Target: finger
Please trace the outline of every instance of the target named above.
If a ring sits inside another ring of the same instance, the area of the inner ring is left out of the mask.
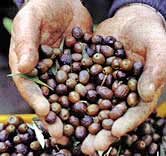
[[[100,150],[98,151],[103,151],[107,150],[112,143],[116,141],[117,138],[112,135],[111,131],[106,130],[102,129],[96,136],[94,140],[94,146],[97,151]]]
[[[91,155],[95,154],[95,149],[93,145],[94,145],[94,141],[95,137],[94,135],[89,134],[85,139],[82,144],[81,149],[82,152],[87,155]]]
[[[13,25],[12,36],[14,41],[16,45],[15,50],[18,60],[18,70],[23,73],[27,73],[31,71],[37,63],[38,61],[39,56],[38,55],[38,49],[40,37],[40,25],[41,21],[40,16],[35,13],[35,9],[34,9],[28,4],[21,10],[20,10],[14,20]]]
[[[42,120],[42,121],[45,127],[47,127],[47,129],[50,135],[56,138],[57,140],[57,138],[61,138],[63,135],[63,124],[60,118],[58,116],[55,122],[56,123],[50,124],[46,123],[43,117]],[[61,139],[61,143],[65,142],[66,139],[64,137],[62,141]]]
[[[145,103],[146,102],[140,101],[140,102],[138,106],[128,109],[128,111],[122,117],[115,121],[112,128],[112,135],[117,136],[115,137],[120,137],[124,135],[128,132],[139,126],[142,122],[146,120],[151,113],[153,112],[156,107],[157,102],[158,98],[161,93],[162,87],[160,87],[155,94],[153,101]]]

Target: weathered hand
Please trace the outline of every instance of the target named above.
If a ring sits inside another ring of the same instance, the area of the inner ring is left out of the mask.
[[[80,26],[83,30],[88,32],[91,31],[92,21],[90,16],[87,10],[83,6],[79,0],[30,0],[27,5],[20,10],[15,18],[13,27],[11,41],[9,59],[10,66],[12,73],[16,73],[20,72],[23,73],[27,73],[31,71],[36,65],[39,59],[38,48],[40,44],[44,44],[53,47],[59,47],[60,42],[64,35],[70,33],[73,26]],[[47,99],[43,96],[41,91],[39,87],[33,82],[29,80],[16,76],[13,78],[18,89],[23,98],[26,100],[39,116],[42,120],[48,113],[50,108]],[[63,124],[59,117],[55,123],[56,124],[48,125],[43,121],[52,136],[56,138],[62,137],[63,133]],[[83,17],[85,18],[80,18],[80,16]]]
[[[87,154],[93,154],[95,150],[105,150],[117,139],[113,136],[119,137],[132,130],[142,123],[156,107],[157,100],[160,93],[162,87],[166,81],[166,34],[162,20],[160,16],[150,8],[143,6],[138,5],[134,5],[125,7],[118,10],[113,18],[108,19],[101,23],[97,28],[95,34],[106,36],[110,35],[115,37],[115,38],[123,43],[124,47],[129,58],[134,61],[139,60],[143,62],[145,66],[144,71],[141,76],[138,83],[138,89],[141,100],[138,106],[129,109],[121,118],[117,119],[113,125],[111,132],[106,130],[102,130],[95,136],[89,135],[85,140],[82,146],[83,152]]]

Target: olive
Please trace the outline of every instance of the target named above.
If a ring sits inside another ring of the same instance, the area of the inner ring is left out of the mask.
[[[28,149],[26,145],[23,144],[19,144],[15,146],[15,147],[17,153],[22,153],[20,154],[26,155],[28,151]]]
[[[49,96],[48,101],[51,103],[58,101],[58,97],[59,98],[57,94],[53,94]]]
[[[29,74],[28,72],[28,75],[33,76],[37,76],[38,75],[38,71],[35,67]]]
[[[0,142],[0,153],[8,151],[7,150],[7,146],[4,142]]]
[[[126,73],[122,71],[117,71],[117,74],[116,75],[119,80],[122,80],[126,78]]]
[[[75,72],[79,72],[81,69],[81,63],[79,62],[73,62],[72,65],[72,71]]]
[[[83,38],[85,42],[90,42],[92,37],[92,33],[84,33],[84,37]]]
[[[94,35],[91,40],[92,40],[92,43],[97,44],[103,43],[102,42],[103,39],[102,36],[98,35]]]
[[[142,150],[144,150],[146,147],[146,143],[142,140],[140,140],[136,142],[136,145],[137,149]]]
[[[79,101],[80,101],[80,97],[79,93],[75,92],[77,91],[73,91],[69,93],[68,98],[70,102],[75,103]]]
[[[153,133],[152,137],[154,142],[159,142],[161,138],[159,134],[157,133]]]
[[[102,122],[102,127],[107,130],[111,130],[113,124],[113,120],[111,119],[104,119]]]
[[[68,65],[64,65],[62,66],[61,66],[60,70],[62,70],[67,73],[69,73],[71,71],[71,67]]]
[[[76,43],[76,39],[72,36],[66,36],[65,39],[65,44],[67,47],[71,47]]]
[[[98,123],[93,123],[88,127],[88,131],[93,135],[94,135],[101,130],[101,125]]]
[[[49,88],[45,86],[42,86],[41,89],[42,93],[44,96],[48,96],[50,92]]]
[[[134,106],[138,104],[139,100],[138,99],[138,95],[134,92],[133,92],[129,93],[129,95],[127,97],[127,102],[129,106]]]
[[[132,156],[132,154],[130,150],[129,149],[125,149],[124,154],[124,156]]]
[[[130,137],[132,137],[132,143],[136,142],[138,139],[138,135],[134,134]]]
[[[107,66],[103,68],[103,73],[107,75],[112,73],[113,71],[111,67],[109,66]]]
[[[114,93],[116,89],[120,86],[120,85],[122,83],[117,80],[115,80],[112,85],[112,90]]]
[[[109,74],[106,79],[106,85],[109,87],[111,87],[112,81],[113,83],[113,78],[112,74]]]
[[[81,125],[85,127],[88,127],[93,121],[92,117],[88,116],[89,115],[84,115],[84,116],[81,120]]]
[[[70,115],[68,110],[64,108],[62,108],[60,114],[59,112],[59,116],[63,121],[68,120]]]
[[[62,52],[61,51],[59,48],[53,48],[53,53],[51,57],[51,59],[53,59],[57,57],[55,56],[60,56]]]
[[[137,80],[134,78],[132,78],[128,80],[128,86],[131,91],[136,91],[137,89]]]
[[[10,156],[10,154],[6,152],[4,153],[2,153],[1,156]]]
[[[78,53],[82,53],[82,49],[83,51],[82,46],[80,42],[78,42],[74,44],[74,52]]]
[[[140,153],[134,153],[134,155],[132,156],[142,156],[142,154]]]
[[[68,97],[66,96],[63,96],[59,97],[58,101],[61,105],[63,107],[68,108],[70,103],[69,102]]]
[[[80,125],[80,123],[79,118],[78,118],[73,115],[72,114],[69,118],[69,123],[75,127]]]
[[[70,78],[66,80],[66,86],[71,89],[72,89],[76,86],[77,82],[75,79]]]
[[[9,125],[6,127],[6,131],[9,133],[14,133],[16,129],[17,128],[13,125]]]
[[[129,147],[132,145],[133,141],[133,140],[132,136],[131,136],[127,134],[128,135],[123,136],[122,139],[122,140],[124,143],[125,144]]]
[[[74,73],[70,73],[68,74],[69,78],[73,79],[77,81],[78,79],[78,74]]]
[[[98,114],[98,119],[101,121],[105,120],[103,119],[108,119],[109,117],[109,115],[110,111],[108,110],[101,110]]]
[[[128,71],[130,71],[132,69],[133,65],[132,61],[128,59],[123,59],[120,64],[120,66],[121,70]]]
[[[48,86],[49,86],[54,89],[56,88],[56,81],[53,79],[48,79],[47,82]]]
[[[155,124],[156,127],[159,128],[163,127],[164,125],[165,122],[166,124],[166,120],[163,118],[159,119],[158,119]]]
[[[88,89],[87,94],[86,96],[89,101],[94,102],[96,100],[97,96],[97,92],[94,90],[89,90]]]
[[[13,125],[18,126],[22,121],[20,118],[13,115],[11,117],[10,115],[8,119],[7,120],[7,124],[9,124]]]
[[[72,60],[78,62],[76,61],[81,61],[82,57],[82,55],[78,53],[74,53],[73,55],[72,53]]]
[[[96,45],[95,50],[97,53],[101,53],[100,52],[101,45],[97,44],[99,45]]]
[[[41,148],[39,141],[34,141],[30,143],[30,147],[32,150],[37,151]]]
[[[57,114],[61,111],[61,105],[59,103],[55,102],[51,104],[51,110]]]
[[[80,94],[80,96],[84,97],[87,93],[87,88],[82,84],[80,83],[75,86],[75,91]]]
[[[51,56],[53,52],[53,50],[50,46],[46,45],[41,45],[41,49],[42,51],[46,56],[47,57],[51,57]]]
[[[96,87],[97,93],[102,97],[100,98],[107,99],[111,99],[113,95],[113,94],[112,90],[106,87],[102,86],[97,86],[97,89]]]
[[[71,50],[69,49],[65,49],[63,53],[60,55],[59,60],[62,65],[66,65],[64,64],[70,65],[72,61],[71,52]]]
[[[125,59],[126,55],[124,49],[117,49],[115,52],[115,56],[116,56],[123,59],[124,57]]]
[[[141,133],[144,134],[151,134],[152,132],[152,127],[149,123],[145,123],[139,127]]]
[[[115,41],[114,44],[114,48],[117,49],[122,49],[123,47],[122,43],[119,41]]]
[[[82,30],[81,29],[81,28],[76,26],[76,28],[75,26],[72,30],[72,36],[76,38],[77,39],[78,39],[82,38],[83,34]]]
[[[28,152],[27,156],[34,156],[34,154],[31,150],[31,152]]]
[[[115,97],[123,99],[124,98],[128,95],[129,91],[129,87],[127,85],[123,84],[119,85],[115,90],[114,93]]]
[[[120,58],[114,58],[112,61],[111,65],[113,69],[119,69],[122,61]]]
[[[72,109],[76,114],[77,112],[79,116],[79,114],[82,115],[85,113],[86,113],[87,107],[85,103],[81,102],[79,102],[75,103],[72,107]]]
[[[97,115],[99,111],[99,106],[96,104],[92,104],[88,106],[87,109],[87,114],[91,116]]]
[[[106,45],[102,45],[100,49],[100,51],[104,56],[108,58],[109,57],[113,56],[114,52],[113,48],[111,48],[111,47]]]
[[[46,122],[50,124],[53,124],[56,120],[57,117],[56,114],[53,112],[51,110],[45,118]]]
[[[118,150],[117,149],[113,147],[111,151],[110,152],[110,156],[117,156],[118,152]]]
[[[64,156],[72,156],[71,152],[69,150],[65,149],[62,149],[58,152],[64,154]]]
[[[133,65],[133,69],[134,75],[138,76],[141,75],[141,74],[143,70],[143,63],[139,61],[137,63],[136,61]]]
[[[3,130],[1,131],[0,132],[0,141],[4,141],[8,139],[9,134],[7,130]]]
[[[63,128],[64,135],[69,136],[71,136],[74,132],[74,128],[71,124],[68,124],[64,125],[64,130]]]
[[[48,67],[45,63],[41,62],[39,62],[36,67],[40,73],[44,73],[48,71]]]
[[[150,135],[146,135],[142,137],[142,139],[145,143],[147,147],[148,146],[152,143],[152,136]]]
[[[156,154],[158,149],[158,145],[155,143],[153,143],[149,146],[148,151],[150,155],[152,155]]]
[[[105,58],[103,54],[99,53],[95,53],[93,56],[93,58],[92,58],[94,63],[100,64],[104,64],[105,62]]]
[[[59,95],[66,95],[68,91],[67,86],[63,84],[58,84],[56,88],[56,93]]]
[[[57,82],[60,83],[64,83],[67,79],[68,75],[67,77],[67,73],[62,70],[61,70],[57,71],[57,72],[55,77]]]
[[[81,151],[81,144],[78,144],[73,147],[72,152],[73,156],[83,156],[83,153]]]
[[[18,144],[22,142],[21,136],[19,135],[17,135],[13,137],[13,140],[14,144]]]
[[[93,83],[89,83],[86,85],[86,89],[89,90],[95,90],[95,85]]]
[[[114,37],[110,36],[106,36],[104,39],[104,43],[109,45],[112,46],[116,40]]]
[[[77,128],[76,126],[75,135],[78,140],[82,140],[87,136],[87,132],[86,128],[82,126],[78,126]]]
[[[92,58],[88,57],[89,58],[83,58],[81,61],[82,66],[88,67],[92,65],[93,63]]]
[[[88,56],[92,57],[95,52],[93,49],[88,47],[86,51],[88,55]]]
[[[27,124],[23,123],[18,126],[18,131],[21,133],[26,133],[28,128]]]
[[[44,81],[47,81],[49,78],[48,72],[45,72],[47,73],[42,73],[44,74],[40,75],[40,79]]]
[[[115,56],[111,56],[111,57],[106,58],[106,65],[111,65],[113,61],[116,57]]]
[[[6,144],[8,149],[11,148],[12,148],[13,145],[11,141],[10,140],[6,140],[5,143]]]
[[[99,99],[98,102],[99,108],[102,109],[111,109],[112,108],[112,104],[110,100],[106,99],[102,100],[104,99]]]
[[[87,84],[90,78],[89,72],[86,70],[82,70],[81,72],[80,70],[79,77],[79,82],[83,84]]]

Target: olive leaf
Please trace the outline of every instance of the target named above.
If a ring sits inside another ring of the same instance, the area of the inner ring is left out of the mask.
[[[65,38],[63,37],[62,41],[61,41],[59,49],[61,50],[61,53],[64,49],[64,44]]]
[[[104,151],[97,151],[99,156],[103,156]]]
[[[37,76],[30,76],[26,74],[20,73],[12,73],[14,74],[9,74],[6,76],[10,77],[19,76],[23,78],[31,80],[37,84],[42,85],[47,87],[53,91],[54,89],[45,83],[40,80],[39,79]]]
[[[54,76],[56,75],[58,68],[57,70],[57,65],[58,63],[56,59],[56,63],[50,68],[52,69],[50,69]]]
[[[10,18],[5,17],[4,19],[3,17],[3,24],[6,30],[10,33],[11,33],[12,27],[13,22],[12,21]]]
[[[117,156],[120,156],[121,151],[122,147],[121,144],[118,149],[118,151]]]

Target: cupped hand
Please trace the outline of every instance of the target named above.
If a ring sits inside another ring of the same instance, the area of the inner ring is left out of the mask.
[[[115,121],[112,128],[112,131],[104,130],[100,131],[96,136],[90,135],[86,138],[82,146],[83,152],[87,154],[93,154],[97,150],[105,151],[117,138],[122,136],[135,128],[145,120],[154,110],[156,106],[158,98],[160,94],[162,86],[165,84],[166,80],[166,33],[162,19],[154,10],[145,6],[141,6],[135,4],[135,5],[123,7],[117,11],[113,18],[110,18],[101,23],[97,28],[95,34],[105,36],[114,36],[118,40],[122,42],[126,51],[127,55],[131,60],[136,61],[141,61],[144,65],[144,70],[138,82],[138,91],[141,98],[140,103],[135,107],[131,108],[120,118]]]
[[[19,73],[17,72],[25,73],[29,73],[36,65],[39,59],[38,48],[40,44],[48,45],[52,47],[59,47],[60,41],[66,34],[70,33],[73,26],[80,26],[84,32],[90,32],[92,27],[92,21],[90,16],[87,10],[83,6],[79,0],[30,0],[18,13],[14,20],[11,39],[9,59],[9,62],[12,73]],[[63,133],[63,125],[62,121],[58,118],[54,124],[50,125],[44,122],[44,118],[48,113],[50,109],[48,100],[43,96],[41,91],[39,87],[33,82],[29,80],[22,78],[18,76],[14,76],[13,78],[18,89],[23,98],[26,100],[39,116],[43,120],[44,124],[48,129],[49,133],[56,138],[62,137]]]

